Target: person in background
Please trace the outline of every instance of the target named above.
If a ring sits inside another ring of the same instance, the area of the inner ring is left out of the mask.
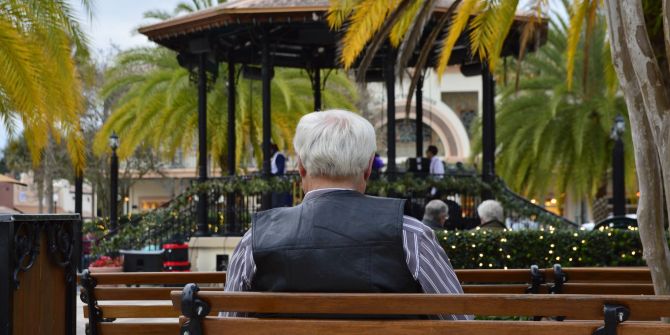
[[[444,224],[448,217],[448,207],[446,203],[440,200],[436,199],[432,200],[426,205],[422,222],[425,225],[431,228],[435,231],[444,229]]]
[[[370,178],[373,179],[378,179],[381,174],[381,169],[383,168],[384,164],[379,154],[375,153],[372,164],[372,173]]]
[[[286,167],[286,156],[280,151],[278,147],[275,143],[271,143],[271,175],[277,177],[284,176]],[[285,207],[293,205],[292,204],[291,192],[272,192],[271,197],[272,205],[271,203],[272,208],[281,207]]]
[[[426,155],[430,162],[429,173],[433,175],[444,175],[445,171],[443,161],[437,156],[438,152],[438,148],[434,145],[430,145],[426,151]]]
[[[428,293],[459,294],[464,292],[444,250],[437,241],[432,230],[416,219],[403,215],[405,200],[364,195],[371,172],[376,144],[374,127],[364,117],[338,109],[307,114],[300,119],[295,132],[294,143],[302,189],[305,193],[302,203],[293,207],[283,207],[255,213],[252,217],[252,226],[243,237],[232,255],[225,287],[225,291],[295,292]],[[445,314],[436,316],[441,319],[455,320],[472,319],[468,316]],[[223,316],[240,315],[223,313]]]
[[[285,174],[286,160],[286,156],[280,151],[278,147],[275,143],[271,143],[271,176],[281,176]]]
[[[482,229],[497,230],[502,230],[506,228],[504,223],[505,219],[504,218],[503,209],[501,205],[498,201],[492,200],[485,200],[478,206],[477,211],[481,221],[481,224],[478,226]]]

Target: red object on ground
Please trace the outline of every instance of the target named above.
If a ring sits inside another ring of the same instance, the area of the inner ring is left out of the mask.
[[[172,244],[165,244],[163,245],[163,249],[188,249],[188,243],[178,244],[170,243]]]

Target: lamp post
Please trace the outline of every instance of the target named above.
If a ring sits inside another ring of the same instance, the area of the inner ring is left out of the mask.
[[[110,227],[112,231],[116,230],[118,222],[117,216],[118,186],[118,158],[116,152],[119,145],[119,139],[115,132],[109,137],[109,144],[112,151],[110,162]]]
[[[614,123],[612,127],[611,137],[614,141],[612,163],[612,190],[613,216],[625,216],[626,214],[625,184],[624,163],[624,153],[623,134],[625,131],[625,119],[619,114],[615,119]]]

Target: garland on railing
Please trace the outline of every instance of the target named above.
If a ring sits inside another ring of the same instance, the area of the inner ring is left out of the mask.
[[[182,219],[179,214],[195,200],[200,193],[214,190],[221,193],[236,193],[243,196],[256,195],[271,192],[291,192],[300,178],[296,175],[286,175],[288,176],[265,178],[261,176],[228,177],[210,180],[204,183],[195,184],[185,192],[177,196],[164,207],[146,213],[133,215],[131,224],[125,224],[121,219],[119,232],[110,235],[108,218],[95,220],[86,225],[84,231],[93,233],[99,242],[93,249],[94,254],[101,254],[142,241],[148,233],[155,229],[159,229],[163,223],[171,220]],[[500,178],[490,184],[483,182],[479,176],[474,174],[448,175],[441,177],[420,177],[409,174],[403,175],[383,175],[368,182],[366,193],[372,195],[410,198],[415,197],[427,197],[433,187],[439,194],[463,194],[478,195],[488,190],[502,204],[507,213],[515,213],[522,217],[527,217],[543,225],[559,228],[573,228],[574,224],[559,216],[552,214],[510,191]]]

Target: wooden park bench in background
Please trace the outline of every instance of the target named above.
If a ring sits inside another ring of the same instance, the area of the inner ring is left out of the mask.
[[[226,272],[198,272],[112,273],[90,274],[86,269],[79,279],[82,288],[80,298],[85,303],[84,310],[84,317],[88,318],[87,335],[144,335],[177,334],[179,330],[178,322],[179,312],[173,309],[170,303],[170,291],[181,288],[185,283],[218,284],[219,287],[202,287],[203,290],[222,291],[226,276]],[[155,322],[161,318],[173,318],[171,322]],[[124,319],[147,319],[133,322],[122,322]]]
[[[243,334],[248,335],[346,335],[350,334],[387,335],[461,334],[476,335],[492,334],[499,335],[618,335],[670,335],[670,324],[660,322],[660,317],[670,317],[670,296],[623,296],[528,294],[465,294],[457,295],[413,294],[352,294],[229,292],[199,291],[197,285],[189,284],[181,291],[171,292],[174,307],[181,310],[181,335]],[[548,315],[563,315],[570,321],[504,321],[488,320],[466,321],[413,320],[398,320],[380,319],[385,316],[406,315],[468,314],[482,316],[530,316],[539,314]],[[218,311],[272,314],[289,314],[292,318],[216,318]],[[373,315],[378,317],[352,318],[352,315]],[[342,315],[342,319],[333,320],[336,315]],[[329,316],[319,320],[319,314]]]

